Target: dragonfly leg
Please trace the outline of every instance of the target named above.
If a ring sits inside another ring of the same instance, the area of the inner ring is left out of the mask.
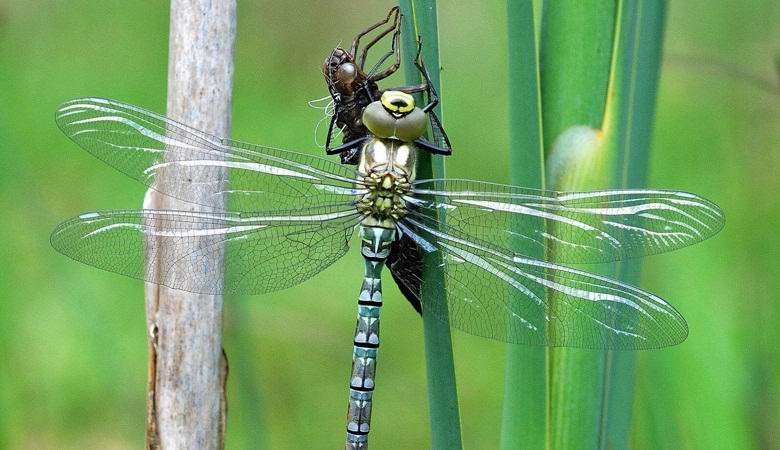
[[[347,418],[347,429],[346,450],[367,450],[375,380],[376,361],[379,344],[379,317],[382,304],[381,271],[390,252],[391,245],[395,239],[395,230],[376,227],[361,227],[361,251],[365,261],[365,273],[358,303],[358,314],[355,335],[353,343],[353,359],[349,390],[350,394]]]
[[[362,137],[355,139],[345,143],[339,146],[327,149],[326,152],[328,155],[332,155],[347,151],[351,149],[359,147],[362,143],[368,139],[368,137]]]
[[[451,155],[452,151],[450,148],[440,147],[422,138],[421,138],[414,141],[417,146],[422,149],[434,154],[442,155],[446,156]]]

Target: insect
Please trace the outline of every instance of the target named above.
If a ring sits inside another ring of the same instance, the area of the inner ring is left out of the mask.
[[[397,71],[401,64],[400,45],[401,22],[403,17],[398,7],[393,7],[384,20],[374,24],[358,34],[353,40],[348,50],[337,46],[326,59],[322,69],[334,107],[327,133],[325,148],[327,155],[340,154],[342,164],[357,164],[359,159],[360,145],[370,134],[362,122],[363,109],[372,102],[379,99],[383,92],[377,84]],[[438,98],[430,78],[429,73],[421,58],[421,42],[417,41],[419,45],[415,64],[424,79],[423,83],[414,86],[396,87],[389,90],[409,93],[426,92],[431,101],[428,113],[433,139],[429,150],[446,155],[451,151],[449,140],[432,108],[436,105]],[[391,36],[391,49],[381,56],[370,69],[366,69],[368,52],[386,36]],[[360,51],[360,41],[376,29],[380,29],[377,35]],[[337,131],[342,131],[343,139],[342,145],[331,147]],[[393,63],[383,70],[379,71],[389,58],[393,58]],[[426,145],[427,141],[421,140],[419,145]]]
[[[346,253],[353,232],[358,229],[365,268],[359,296],[347,430],[349,449],[368,445],[382,297],[381,273],[395,242],[405,235],[419,252],[438,261],[421,275],[400,273],[394,278],[414,293],[427,292],[420,300],[424,312],[468,333],[512,343],[609,349],[649,349],[677,344],[688,336],[685,320],[671,305],[655,295],[626,284],[558,264],[605,262],[668,251],[704,240],[722,229],[724,218],[718,206],[694,194],[650,189],[563,193],[469,180],[441,179],[421,180],[415,178],[416,140],[427,117],[408,94],[390,90],[366,107],[362,118],[372,136],[362,144],[359,164],[354,168],[309,155],[216,137],[132,105],[99,98],[77,99],[63,104],[56,113],[57,125],[79,146],[131,177],[163,193],[208,207],[208,198],[189,196],[193,178],[217,166],[223,170],[212,186],[231,208],[210,212],[135,210],[84,213],[59,225],[52,233],[51,242],[59,252],[92,266],[177,289],[206,294],[234,293],[261,294],[287,288],[318,274]],[[554,257],[554,261],[537,260],[514,251],[516,241]],[[214,282],[208,261],[223,257],[226,274],[224,281]],[[155,270],[145,268],[144,261],[151,256],[162,262]],[[204,262],[194,269],[184,264],[193,258]]]

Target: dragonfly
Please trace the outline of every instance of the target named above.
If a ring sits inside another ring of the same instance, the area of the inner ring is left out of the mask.
[[[80,147],[127,175],[164,194],[207,207],[214,205],[209,197],[191,195],[193,180],[216,167],[222,170],[207,182],[214,195],[225,199],[225,207],[199,212],[168,210],[90,211],[57,225],[50,238],[55,250],[85,264],[176,289],[205,294],[263,294],[294,286],[323,271],[346,253],[357,229],[365,268],[359,295],[347,424],[347,449],[367,449],[379,338],[379,319],[382,302],[381,272],[401,236],[408,238],[416,251],[437,262],[418,274],[402,249],[393,258],[394,279],[419,297],[424,313],[467,333],[509,343],[621,350],[651,349],[678,344],[688,336],[687,324],[678,311],[658,296],[622,282],[569,267],[563,264],[608,262],[674,250],[706,239],[721,230],[725,217],[717,205],[695,194],[654,189],[610,190],[591,192],[556,192],[464,179],[416,179],[414,168],[420,152],[414,142],[424,130],[425,114],[409,94],[391,90],[365,108],[363,119],[372,135],[361,147],[360,162],[355,168],[308,154],[217,137],[130,104],[101,98],[80,98],[65,103],[56,111],[57,126]],[[225,280],[214,281],[212,259],[224,260]],[[549,259],[536,259],[527,254],[547,254]],[[144,263],[152,258],[160,262],[154,268]],[[528,252],[518,252],[518,241]]]

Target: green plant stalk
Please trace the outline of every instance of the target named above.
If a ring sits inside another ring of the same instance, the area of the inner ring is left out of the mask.
[[[639,187],[645,185],[659,64],[663,23],[663,4],[659,2],[618,1],[614,12],[602,11],[602,39],[593,45],[603,48],[604,42],[611,42],[610,50],[600,56],[609,56],[608,86],[605,91],[599,86],[589,94],[591,100],[603,99],[603,107],[592,103],[590,113],[603,112],[602,124],[593,126],[593,116],[582,115],[582,121],[562,122],[561,129],[571,131],[571,126],[582,124],[592,127],[596,144],[575,157],[570,156],[584,149],[556,148],[555,152],[569,153],[569,157],[549,159],[565,161],[561,167],[548,166],[548,170],[554,169],[556,188],[568,190],[579,190],[630,187]],[[627,448],[632,400],[634,356],[633,352],[596,352],[571,349],[555,349],[551,361],[551,402],[554,412],[549,447],[573,449],[588,448]],[[603,266],[600,273],[637,283],[639,274],[638,261]],[[604,71],[603,58],[599,58],[599,63],[593,70]],[[608,27],[610,14],[614,24]],[[581,90],[582,95],[588,95],[587,90]],[[574,35],[582,35],[578,29]]]
[[[428,316],[423,308],[423,319],[431,432],[431,449],[456,450],[462,448],[460,423],[451,336],[448,324],[434,317]],[[403,62],[407,83],[416,84],[421,82],[421,76],[413,63],[416,55],[418,34],[423,40],[422,55],[436,90],[441,95],[440,70],[438,46],[437,8],[435,0],[403,0],[399,2],[404,19],[402,32],[403,40]],[[419,157],[417,168],[417,178],[444,178],[444,162],[442,156],[432,156],[424,152]],[[425,277],[442,277],[438,269],[440,262],[436,255],[425,255]],[[434,110],[443,121],[441,102]],[[422,292],[423,300],[429,295],[424,287]]]
[[[614,166],[613,179],[614,186],[635,188],[646,186],[651,138],[661,60],[665,10],[665,2],[657,1],[626,2],[621,5],[619,18],[620,24],[619,33],[616,37],[615,55],[610,84],[613,100],[608,107],[611,112],[605,120],[605,129],[615,131],[608,134],[608,152],[619,158]],[[603,416],[601,449],[628,448],[633,395],[635,356],[633,352],[607,352],[607,399]],[[639,282],[641,265],[639,259],[620,263],[616,274],[619,279],[635,285]]]
[[[544,140],[549,147],[565,130],[575,125],[586,125],[597,129],[602,123],[606,101],[615,13],[615,3],[595,0],[557,0],[544,3],[541,34],[541,78],[544,127]]]
[[[541,7],[539,2],[507,0],[508,38],[508,69],[510,156],[510,176],[512,184],[540,189],[544,189],[544,145],[542,137],[542,119],[540,92],[538,22],[536,18]],[[520,448],[541,449],[545,447],[547,408],[546,385],[546,348],[509,344],[507,351],[500,448],[508,450]],[[545,255],[518,242],[516,252],[544,260]],[[544,295],[544,291],[537,293],[540,297]]]
[[[543,13],[541,59],[542,87],[542,106],[544,122],[544,143],[554,144],[555,150],[549,156],[547,163],[548,188],[559,190],[584,190],[603,187],[605,173],[602,162],[603,155],[599,150],[599,133],[605,112],[615,23],[616,5],[611,2],[571,0],[562,0],[546,3]],[[548,424],[547,449],[592,449],[597,447],[600,436],[599,430],[603,403],[605,361],[603,352],[576,349],[550,348],[548,362],[548,378],[550,413]],[[596,142],[584,148],[567,147],[565,140],[558,138],[569,132],[585,132],[593,130],[588,142]],[[562,166],[553,164],[559,154],[565,155]],[[578,131],[575,126],[586,126]]]

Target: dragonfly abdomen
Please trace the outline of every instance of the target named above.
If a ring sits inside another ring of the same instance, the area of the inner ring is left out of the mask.
[[[347,422],[347,449],[354,450],[367,448],[367,438],[369,432],[375,382],[376,361],[379,344],[379,319],[382,303],[381,272],[387,258],[396,233],[394,229],[361,226],[361,252],[365,261],[365,271],[358,303],[358,314],[355,335],[353,343],[353,359],[350,383],[350,395]]]

